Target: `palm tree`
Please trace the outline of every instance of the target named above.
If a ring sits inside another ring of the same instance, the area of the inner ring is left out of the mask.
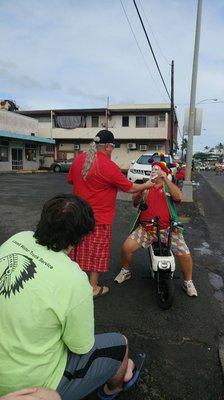
[[[184,159],[184,150],[188,149],[187,148],[187,144],[188,142],[186,138],[183,138],[181,145],[181,160],[183,163]]]
[[[215,146],[216,149],[218,153],[223,153],[224,145],[220,142],[219,144]]]
[[[206,152],[209,152],[209,146],[205,146],[204,148]]]

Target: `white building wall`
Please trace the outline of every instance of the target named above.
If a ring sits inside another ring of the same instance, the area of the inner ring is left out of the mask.
[[[51,138],[52,129],[51,128],[51,122],[41,122],[40,120],[39,125],[39,136],[50,138]]]
[[[168,115],[166,112],[166,117],[165,121],[159,121],[159,127],[136,128],[136,115],[129,115],[129,127],[122,127],[122,115],[114,115],[108,122],[108,127],[114,134],[116,139],[141,139],[166,140],[168,136]],[[104,116],[99,116],[99,127],[93,128],[91,125],[91,116],[88,116],[86,122],[87,120],[87,127],[85,128],[68,129],[56,128],[51,129],[51,122],[43,122],[39,121],[39,136],[50,137],[54,139],[91,139],[97,134],[100,129],[104,129],[102,125],[106,123],[106,120]],[[144,112],[141,114],[144,115]]]
[[[124,140],[133,141],[134,139],[139,140],[167,140],[167,130],[165,127],[161,128],[131,128],[129,127],[113,128],[109,126],[108,129],[112,131],[114,135],[116,140]],[[52,131],[52,139],[68,139],[75,140],[88,139],[90,140],[94,138],[100,129],[101,128],[84,128],[68,129],[54,128]],[[40,133],[42,128],[40,126]]]
[[[13,170],[12,169],[12,166],[10,161],[6,162],[0,162],[0,172],[4,172]]]
[[[20,133],[29,135],[32,133],[38,134],[38,120],[25,116],[8,111],[4,110],[0,110],[0,130],[5,130],[7,131]]]

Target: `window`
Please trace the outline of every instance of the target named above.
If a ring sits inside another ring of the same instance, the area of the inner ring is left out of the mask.
[[[25,157],[27,161],[36,161],[37,155],[37,148],[36,144],[25,144]]]
[[[129,116],[122,116],[122,126],[124,127],[128,127],[129,125]]]
[[[0,146],[7,147],[9,146],[9,142],[6,140],[0,140]]]
[[[148,149],[148,145],[146,144],[140,144],[139,146],[139,150],[142,151],[147,151]]]
[[[150,147],[150,151],[155,151],[153,152],[162,151],[164,152],[164,145],[162,144],[152,144]]]
[[[158,115],[149,115],[147,118],[147,127],[158,127]]]
[[[9,158],[9,142],[4,140],[0,140],[0,162],[7,162]]]
[[[51,153],[55,152],[54,151],[54,145],[46,145],[46,152]]]
[[[92,127],[99,127],[99,116],[92,116]]]
[[[165,114],[159,114],[159,121],[165,121]]]
[[[159,116],[157,115],[150,115],[146,116],[136,116],[136,127],[158,127]]]
[[[137,158],[137,163],[143,165],[148,165],[149,163],[148,159],[153,158],[154,161],[160,161],[160,156],[158,155],[150,155],[152,156],[146,155],[142,155],[138,160]],[[170,158],[169,156],[165,156],[165,161],[168,165],[170,162]]]
[[[146,127],[146,116],[136,116],[136,127]]]
[[[8,152],[8,147],[5,147],[0,145],[0,162],[7,162],[8,160],[9,150]]]

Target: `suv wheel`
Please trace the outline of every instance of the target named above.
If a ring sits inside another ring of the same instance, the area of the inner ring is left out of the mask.
[[[54,168],[54,172],[61,172],[61,167],[58,165],[57,164]]]

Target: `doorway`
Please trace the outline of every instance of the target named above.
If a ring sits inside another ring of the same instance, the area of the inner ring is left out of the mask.
[[[21,148],[12,148],[12,170],[18,170],[23,168],[23,149]]]

